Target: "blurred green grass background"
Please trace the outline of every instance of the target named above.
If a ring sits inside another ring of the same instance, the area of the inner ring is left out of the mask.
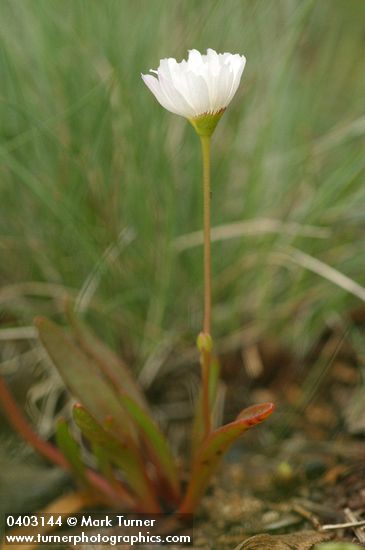
[[[246,330],[258,337],[273,334],[302,356],[322,330],[362,303],[365,295],[364,244],[365,213],[364,97],[365,83],[364,58],[365,4],[362,0],[202,0],[1,0],[1,69],[0,302],[3,329],[28,326],[36,314],[60,316],[66,293],[105,339],[114,345],[119,343],[136,368],[176,347],[191,346],[200,327],[202,312],[202,248],[183,236],[201,229],[200,145],[188,122],[161,109],[143,83],[139,74],[157,66],[161,57],[183,58],[191,48],[245,53],[247,64],[239,92],[217,128],[213,145],[213,189],[212,218],[218,237],[213,246],[214,294],[214,335],[222,340]],[[234,237],[223,225],[237,223]]]

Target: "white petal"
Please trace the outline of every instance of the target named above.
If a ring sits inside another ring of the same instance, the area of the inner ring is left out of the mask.
[[[234,96],[239,86],[243,71],[245,67],[246,59],[244,56],[239,56],[240,58],[235,60],[232,64],[232,68],[234,73],[233,78],[232,86],[229,95],[227,99],[227,105],[228,105]]]
[[[160,64],[156,72],[157,74],[161,74],[165,77],[167,78],[171,78],[170,69],[171,64],[175,63],[176,64],[177,64],[176,60],[172,58],[165,58],[167,59],[162,59],[160,60]]]
[[[159,73],[159,81],[161,89],[164,94],[170,102],[174,107],[176,113],[182,116],[189,117],[194,116],[194,111],[187,101],[185,100],[183,96],[180,92],[174,85],[170,79],[163,75]]]
[[[210,73],[213,74],[217,75],[219,73],[220,67],[220,62],[218,54],[213,50],[208,48],[207,52],[207,56],[204,56],[207,58],[207,62],[209,66]]]
[[[220,76],[222,68],[220,62],[218,54],[212,49],[208,49],[206,58],[207,58],[208,69],[207,73],[206,80],[208,86],[210,103],[210,107],[209,111],[212,113],[219,111],[222,107],[221,103],[219,89],[220,91]]]
[[[161,88],[159,80],[151,75],[145,75],[141,74],[142,78],[145,83],[156,98],[159,103],[166,109],[176,114],[178,114],[170,100],[166,97]]]
[[[225,108],[228,104],[227,99],[229,94],[232,87],[233,75],[232,71],[226,66],[222,66],[217,81],[217,86],[215,100],[214,108],[216,112],[223,108]]]
[[[202,55],[199,51],[193,49],[189,51],[188,59],[179,63],[173,58],[161,59],[158,70],[153,72],[157,74],[157,79],[149,75],[142,75],[143,79],[162,106],[175,113],[189,118],[198,116],[207,113],[214,113],[226,107],[232,99],[238,88],[245,64],[245,57],[238,54],[223,53],[219,55],[214,49],[208,49],[206,54]]]
[[[193,50],[189,50],[188,61],[187,60],[189,70],[199,70],[199,68],[203,65],[203,61],[202,56],[199,51],[198,51],[194,49]]]
[[[191,109],[194,110],[193,102],[191,100],[189,86],[186,79],[187,67],[186,62],[177,63],[175,59],[169,59],[168,62],[166,69],[165,67],[167,77],[171,82],[175,89],[179,91],[182,96]]]
[[[202,76],[194,74],[194,73],[190,71],[185,74],[186,81],[189,89],[189,98],[193,106],[194,110],[193,116],[198,116],[205,113],[209,112],[210,108],[210,104],[208,88],[207,84],[205,80]]]

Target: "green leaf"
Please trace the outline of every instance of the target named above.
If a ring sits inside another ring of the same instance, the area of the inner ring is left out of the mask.
[[[128,501],[133,498],[127,490],[116,477],[114,471],[113,466],[108,455],[108,454],[102,446],[95,443],[91,443],[92,453],[97,462],[97,466],[98,470],[109,483],[110,485],[115,491],[118,495],[119,493],[122,498],[124,498],[128,492],[127,502]]]
[[[156,512],[160,511],[151,481],[147,476],[144,464],[138,450],[131,441],[123,443],[112,435],[107,431],[113,424],[113,419],[109,418],[107,422],[100,425],[88,412],[82,405],[76,404],[73,410],[74,420],[84,435],[92,444],[103,448],[105,454],[111,462],[122,470],[128,484],[136,495],[143,506],[143,511],[148,512]]]
[[[68,318],[74,331],[75,337],[83,351],[97,363],[104,374],[110,381],[118,392],[128,394],[141,407],[148,409],[144,396],[128,368],[118,356],[89,330],[80,320],[76,318],[73,312],[68,311]]]
[[[125,409],[129,412],[135,423],[140,429],[143,439],[147,446],[150,457],[157,470],[159,477],[167,482],[169,493],[175,501],[178,501],[180,495],[179,476],[175,461],[168,444],[163,434],[148,414],[135,402],[128,395],[122,395],[121,400]]]
[[[60,419],[57,423],[56,428],[56,441],[57,445],[67,460],[78,481],[80,481],[82,485],[88,485],[85,473],[85,466],[81,457],[80,447],[71,434],[68,424],[64,419]]]
[[[198,451],[195,458],[186,494],[180,510],[181,513],[193,513],[205,491],[210,479],[215,472],[223,455],[236,440],[247,430],[260,423],[268,417],[274,411],[274,406],[271,402],[259,405],[255,405],[243,410],[238,416],[235,421],[222,427],[211,433]]]
[[[112,486],[115,482],[115,478],[113,474],[113,471],[108,455],[100,444],[92,443],[92,453],[96,460],[97,461],[98,469],[109,482]]]
[[[98,422],[102,423],[109,414],[115,418],[115,425],[116,435],[123,440],[127,437],[137,442],[137,433],[129,417],[124,409],[112,384],[103,375],[97,362],[78,348],[71,338],[56,324],[45,318],[39,318],[34,322],[38,330],[40,339],[72,394],[79,400]]]

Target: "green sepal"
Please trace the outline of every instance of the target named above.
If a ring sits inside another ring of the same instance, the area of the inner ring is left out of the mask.
[[[223,109],[218,112],[213,114],[209,113],[204,114],[197,117],[191,118],[188,119],[200,137],[211,137],[218,123],[226,109]]]
[[[206,352],[211,353],[213,349],[213,341],[211,335],[207,333],[201,332],[200,332],[197,338],[197,347],[200,353]]]

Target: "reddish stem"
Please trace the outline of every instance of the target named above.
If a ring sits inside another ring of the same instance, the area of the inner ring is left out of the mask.
[[[203,170],[203,194],[204,258],[204,308],[203,333],[206,337],[211,335],[212,299],[212,279],[211,256],[211,185],[210,178],[211,137],[206,135],[200,135],[202,152]],[[205,437],[208,437],[211,432],[211,417],[209,393],[209,373],[211,362],[211,353],[203,349],[202,356],[202,368],[203,412]]]
[[[22,437],[26,441],[43,456],[49,460],[65,469],[69,468],[68,463],[62,454],[54,446],[40,438],[33,430],[25,418],[9,390],[4,380],[0,376],[0,401],[10,423],[13,427]]]
[[[204,309],[203,332],[206,334],[211,334],[211,310],[212,306],[211,275],[211,223],[210,206],[211,200],[210,167],[210,150],[211,140],[210,136],[200,136],[201,141],[203,165],[203,193],[204,233]]]
[[[2,377],[0,375],[0,402],[10,423],[18,434],[37,451],[48,460],[61,467],[66,470],[70,470],[70,466],[68,462],[59,450],[51,444],[41,439],[33,430],[15,400]],[[91,469],[86,469],[86,475],[92,486],[104,494],[114,503],[119,501],[123,505],[127,505],[132,508],[136,508],[136,501],[128,492],[123,490],[123,495],[116,493],[114,489],[110,486],[108,482]]]

